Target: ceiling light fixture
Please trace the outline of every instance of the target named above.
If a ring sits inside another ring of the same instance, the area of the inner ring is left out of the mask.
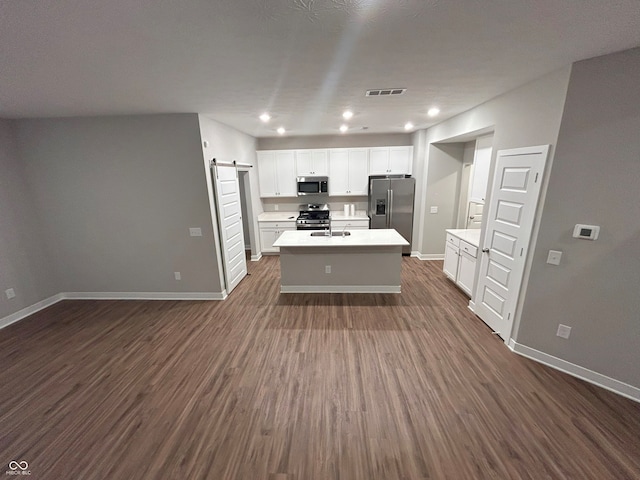
[[[433,117],[439,114],[440,113],[440,109],[436,107],[432,107],[427,111],[428,116]]]
[[[339,130],[343,133],[347,132],[349,127],[345,124],[344,124],[340,126]]]
[[[277,132],[278,134],[283,135],[286,131],[284,127],[279,127],[277,130]]]
[[[409,122],[408,122],[404,125],[404,129],[408,131],[408,130],[412,130],[414,127],[413,123]]]
[[[262,122],[267,123],[271,118],[271,116],[267,113],[266,112],[262,114],[259,117]]]
[[[353,112],[349,110],[345,110],[342,115],[345,120],[348,120],[352,118],[353,116]]]

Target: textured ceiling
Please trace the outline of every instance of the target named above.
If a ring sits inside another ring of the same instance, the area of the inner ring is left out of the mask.
[[[408,120],[420,129],[475,106],[495,96],[574,61],[640,45],[640,0],[227,0],[56,0],[0,0],[0,118],[176,112],[201,112],[256,137],[273,136],[281,124],[293,135],[337,134],[343,109],[350,108],[356,113],[349,123],[354,131],[368,126],[367,132],[400,132]],[[408,88],[403,96],[373,98],[364,96],[365,89],[390,87]],[[425,111],[434,104],[441,109],[440,117],[430,120]],[[275,117],[265,126],[256,117],[266,109]]]

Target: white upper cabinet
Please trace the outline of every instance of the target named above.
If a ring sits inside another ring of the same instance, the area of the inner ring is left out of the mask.
[[[368,195],[368,149],[364,148],[346,148],[344,149],[331,149],[329,152],[329,166],[330,170],[329,191],[330,195],[336,196],[340,195],[344,196],[353,195]]]
[[[490,166],[491,162],[493,139],[493,134],[477,138],[474,155],[473,168],[473,174],[470,182],[469,201],[484,204],[488,185]]]
[[[260,197],[296,197],[297,193],[295,169],[295,158],[294,151],[285,150],[281,151],[257,151]]]
[[[369,149],[369,174],[372,175],[411,174],[413,146],[399,146],[395,147],[377,147]]]
[[[328,176],[329,172],[328,149],[312,149],[310,150],[296,150],[296,172],[297,176]]]

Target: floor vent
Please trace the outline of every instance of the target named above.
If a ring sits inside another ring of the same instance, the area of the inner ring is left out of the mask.
[[[366,96],[381,96],[400,95],[406,92],[406,88],[394,88],[390,89],[375,89],[366,91]]]

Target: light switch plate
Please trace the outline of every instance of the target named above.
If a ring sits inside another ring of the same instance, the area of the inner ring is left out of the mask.
[[[438,206],[433,206],[431,207],[430,208],[430,213],[433,214],[437,214],[438,212]]]
[[[559,265],[560,263],[561,258],[562,254],[562,251],[549,250],[548,254],[547,263],[550,264],[555,265]]]
[[[175,281],[176,280],[181,280],[181,272],[174,272]]]
[[[557,332],[557,336],[567,339],[569,338],[571,330],[571,327],[561,324],[559,324]]]
[[[15,297],[15,292],[13,288],[8,288],[10,289],[5,290],[5,292],[7,299],[11,299]]]
[[[189,230],[190,236],[195,237],[201,237],[202,235],[202,233],[201,228],[197,227],[190,227]]]

